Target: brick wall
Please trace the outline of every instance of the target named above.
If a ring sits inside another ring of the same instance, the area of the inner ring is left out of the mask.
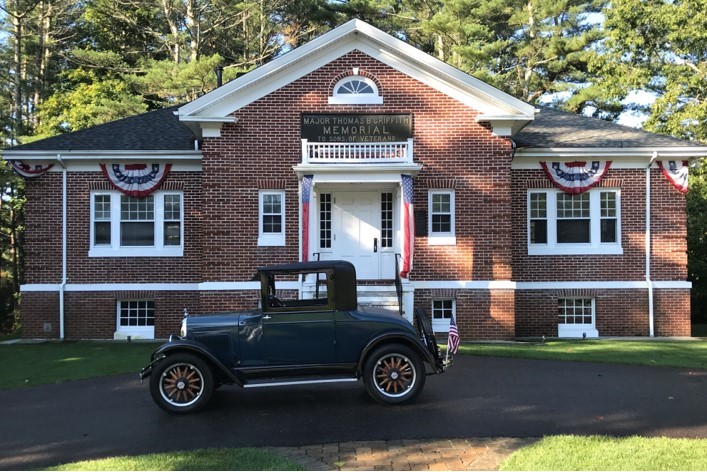
[[[250,280],[257,265],[298,261],[299,233],[298,180],[291,167],[301,163],[300,113],[413,113],[415,162],[423,166],[415,181],[414,203],[417,210],[428,210],[428,188],[451,188],[455,189],[457,246],[430,246],[426,237],[417,237],[412,280],[513,280],[521,282],[546,281],[645,280],[644,238],[645,187],[644,170],[610,169],[605,178],[621,186],[622,256],[527,256],[526,194],[533,181],[546,180],[541,170],[511,171],[511,141],[493,136],[486,124],[476,122],[477,111],[355,50],[234,113],[239,122],[223,126],[221,138],[206,138],[203,143],[202,172],[172,172],[164,184],[184,188],[184,258],[89,258],[90,187],[105,180],[100,172],[69,172],[69,230],[68,283],[224,282]],[[556,296],[551,291],[471,290],[456,292],[458,320],[463,339],[498,339],[556,333]],[[59,283],[61,275],[61,173],[50,173],[27,182],[26,284]],[[685,198],[674,190],[658,170],[652,170],[652,276],[656,280],[686,280]],[[251,308],[257,304],[257,292],[155,293],[156,335],[160,338],[178,330],[183,307],[199,312]],[[115,305],[120,293],[67,293],[66,332],[69,337],[110,337],[115,329]],[[602,335],[647,334],[645,292],[602,291],[597,297],[597,327]],[[258,247],[258,194],[261,189],[284,189],[286,196],[286,247]],[[375,80],[385,101],[382,105],[328,105],[334,82],[356,67]],[[44,337],[43,322],[52,322],[52,337],[58,336],[58,294],[28,293],[23,295],[23,332],[26,337]],[[658,291],[656,302],[656,330],[661,333],[683,333],[689,330],[689,291]],[[430,293],[418,289],[415,302],[429,306]]]
[[[206,139],[204,143],[204,203],[205,239],[204,280],[247,280],[252,274],[252,267],[271,262],[289,262],[298,260],[298,181],[291,168],[301,162],[300,113],[314,112],[323,113],[414,113],[415,161],[424,167],[415,180],[414,204],[421,209],[428,209],[428,189],[443,183],[455,187],[457,247],[428,246],[426,238],[417,238],[415,261],[411,279],[471,279],[510,278],[510,145],[509,140],[493,137],[488,128],[475,122],[477,113],[466,106],[359,52],[355,51],[235,112],[238,123],[224,125],[221,138]],[[258,190],[268,181],[280,182],[286,191],[286,208],[287,248],[260,248],[256,247]],[[347,106],[327,104],[335,79],[355,67],[377,78],[384,105]]]

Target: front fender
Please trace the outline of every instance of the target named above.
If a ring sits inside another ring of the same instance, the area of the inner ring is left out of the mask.
[[[210,363],[214,369],[222,373],[231,381],[235,384],[242,387],[244,383],[219,360],[200,342],[178,338],[174,339],[170,338],[169,342],[162,345],[152,354],[150,363],[140,371],[139,376],[142,381],[151,374],[154,366],[164,358],[171,354],[178,352],[186,352],[200,356]]]
[[[425,362],[427,362],[437,374],[439,372],[435,360],[428,350],[421,343],[416,337],[404,332],[394,332],[390,333],[386,333],[376,337],[369,342],[363,350],[358,363],[357,370],[361,374],[368,354],[378,347],[384,344],[397,342],[415,349]]]

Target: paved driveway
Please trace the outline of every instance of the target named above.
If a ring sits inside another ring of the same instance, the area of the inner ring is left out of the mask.
[[[146,383],[141,386],[135,374],[0,392],[0,469],[27,469],[87,458],[203,447],[292,446],[349,441],[376,440],[493,437],[536,437],[561,433],[690,437],[707,438],[707,372],[678,369],[470,357],[462,356],[447,374],[429,377],[425,389],[415,404],[391,408],[371,402],[360,383],[245,390],[226,386],[216,392],[208,408],[197,415],[173,416],[160,411],[151,401]]]

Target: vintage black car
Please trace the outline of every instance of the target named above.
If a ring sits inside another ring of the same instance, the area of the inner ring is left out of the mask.
[[[261,281],[261,307],[248,311],[184,317],[179,336],[174,336],[152,354],[152,362],[139,373],[142,380],[150,376],[150,393],[157,405],[170,412],[182,413],[199,411],[207,404],[214,390],[224,384],[253,387],[363,380],[367,392],[376,401],[387,404],[400,404],[410,401],[420,393],[428,373],[442,373],[447,365],[437,346],[429,318],[419,310],[415,313],[417,329],[397,312],[370,307],[357,307],[355,266],[345,261],[323,261],[261,267],[255,277]],[[311,288],[305,298],[296,296],[300,280],[308,281]]]

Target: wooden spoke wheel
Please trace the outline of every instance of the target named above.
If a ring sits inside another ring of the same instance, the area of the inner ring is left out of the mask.
[[[424,384],[426,374],[420,356],[408,347],[400,345],[393,345],[380,347],[368,358],[364,371],[364,381],[369,395],[377,401],[387,404],[395,404],[404,403],[413,399],[421,390]]]
[[[169,355],[161,362],[157,366],[151,377],[150,387],[152,396],[156,403],[165,410],[172,412],[191,412],[198,411],[206,405],[214,389],[213,375],[208,364],[198,357],[190,354],[180,353]]]

